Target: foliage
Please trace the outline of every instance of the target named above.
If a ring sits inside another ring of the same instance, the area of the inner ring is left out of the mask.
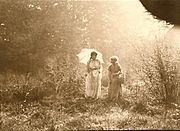
[[[76,55],[82,48],[87,47],[96,48],[104,54],[105,64],[109,57],[116,54],[128,60],[126,53],[123,49],[127,43],[126,39],[130,36],[124,33],[124,28],[119,27],[130,26],[123,24],[119,21],[125,20],[124,12],[119,11],[119,7],[114,2],[105,2],[101,3],[97,2],[68,1],[50,0],[8,0],[6,1],[2,0],[0,6],[0,60],[2,64],[0,66],[0,102],[1,106],[0,123],[0,130],[83,130],[88,129],[92,130],[129,129],[163,129],[161,128],[175,129],[179,128],[178,122],[179,120],[179,109],[175,110],[172,108],[167,114],[167,122],[162,121],[162,107],[146,102],[148,98],[154,97],[158,100],[162,100],[167,99],[173,95],[169,94],[169,90],[162,95],[158,94],[154,95],[157,90],[162,88],[166,89],[166,84],[170,84],[171,89],[176,88],[176,79],[171,79],[167,76],[175,74],[175,78],[177,73],[173,63],[171,65],[171,55],[166,62],[166,55],[167,51],[162,48],[156,48],[153,53],[151,52],[152,57],[140,57],[141,62],[137,61],[142,65],[136,68],[145,81],[137,79],[136,75],[132,74],[132,69],[129,67],[126,77],[126,82],[123,87],[123,98],[117,103],[111,102],[106,99],[108,86],[106,65],[104,65],[102,94],[103,98],[98,100],[84,99],[84,72],[85,66],[79,64]],[[152,78],[153,82],[150,82],[149,73],[154,73]],[[156,67],[149,65],[147,69],[146,63],[153,63]],[[164,73],[166,77],[162,77],[161,72],[162,67]],[[159,58],[159,51],[164,56]],[[167,63],[162,65],[161,61]],[[120,19],[117,15],[123,16]],[[148,61],[152,58],[155,61]],[[123,63],[123,58],[119,61]],[[165,126],[168,122],[169,127]],[[149,68],[155,72],[149,71]],[[163,127],[158,123],[162,123]]]
[[[73,98],[83,94],[83,90],[84,80],[83,78],[78,78],[75,70],[69,70],[72,68],[70,67],[64,63],[60,63],[58,64],[53,64],[53,67],[46,68],[47,70],[43,72],[39,72],[35,75],[33,75],[29,73],[26,75],[15,75],[11,73],[5,74],[6,76],[1,75],[1,87],[0,92],[1,102],[6,103],[10,102],[23,101],[25,102],[30,101],[35,101],[43,99],[44,97],[48,97],[52,95],[58,94],[58,96],[68,101],[68,99],[73,99]]]
[[[47,83],[39,81],[37,78],[32,78],[34,77],[29,76],[29,74],[25,76],[26,75],[14,75],[10,73],[5,75],[7,75],[7,76],[4,81],[4,84],[1,85],[1,102],[3,103],[7,103],[11,102],[13,103],[19,101],[25,101],[23,102],[39,100],[46,96],[48,96],[53,93],[53,88]],[[1,80],[2,81],[3,81],[2,77]]]
[[[2,63],[0,66],[0,72],[5,72],[9,70],[20,73],[36,72],[45,66],[46,60],[57,55],[58,55],[69,61],[75,60],[71,55],[77,54],[82,48],[87,47],[96,48],[104,54],[105,63],[111,55],[117,55],[124,60],[125,56],[123,48],[125,48],[126,43],[123,43],[124,39],[128,39],[129,36],[122,34],[120,30],[117,30],[117,25],[119,28],[124,27],[124,24],[119,23],[119,18],[115,21],[117,14],[118,8],[116,8],[116,2],[84,2],[80,1],[42,0],[37,1],[33,0],[10,0],[6,1],[1,1],[0,12],[0,44],[0,59]],[[123,13],[119,14],[124,18],[126,16],[122,16]],[[121,34],[121,38],[119,40],[119,34]],[[112,36],[111,34],[116,34]],[[119,44],[112,44],[117,43]]]
[[[179,75],[179,70],[178,66],[179,64],[177,61],[176,56],[178,56],[178,54],[171,47],[164,44],[158,43],[159,44],[155,44],[153,48],[149,48],[149,49],[150,50],[145,53],[141,52],[138,53],[139,57],[138,64],[136,62],[135,66],[139,68],[134,68],[137,75],[140,79],[145,85],[148,90],[148,96],[151,100],[160,102],[164,102],[167,103],[176,101],[178,97],[178,94],[177,94],[179,86],[179,78],[178,73]]]
[[[0,8],[1,10],[0,25],[1,23],[0,30],[1,35],[0,40],[1,43],[0,48],[0,59],[2,63],[0,67],[0,71],[3,72],[9,70],[22,73],[23,72],[27,73],[30,72],[36,72],[38,69],[43,68],[47,57],[51,57],[57,53],[66,59],[68,53],[73,53],[78,50],[78,47],[81,43],[81,38],[76,38],[81,35],[82,31],[76,30],[81,24],[82,27],[83,23],[81,16],[74,18],[81,8],[73,9],[74,7],[72,2],[60,1],[48,1],[50,0],[42,1],[35,1],[27,0],[29,1],[22,0],[14,1],[10,0],[8,1],[1,1],[1,5]],[[77,48],[73,48],[75,44]]]

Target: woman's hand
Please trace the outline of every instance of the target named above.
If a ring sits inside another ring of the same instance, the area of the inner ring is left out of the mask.
[[[118,76],[120,74],[116,73],[113,73],[112,76]]]
[[[121,74],[121,72],[116,72],[118,73],[113,73],[113,76],[117,76]]]
[[[93,67],[95,68],[91,68],[91,70],[98,70],[100,68]]]

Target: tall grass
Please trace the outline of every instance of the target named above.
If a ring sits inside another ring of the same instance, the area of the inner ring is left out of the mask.
[[[177,59],[179,55],[172,47],[160,41],[159,41],[155,43],[157,44],[152,44],[152,47],[147,49],[138,50],[137,54],[136,61],[133,66],[134,71],[138,79],[145,84],[145,88],[148,92],[148,97],[157,102],[169,103],[174,102],[178,102],[179,95],[178,92],[180,83],[179,80],[179,64]]]
[[[42,69],[38,72],[35,74],[28,73],[26,74],[18,74],[10,72],[3,74],[0,75],[0,101],[4,103],[12,103],[20,101],[22,102],[26,102],[37,101],[41,100],[45,97],[48,97],[54,95],[54,96],[58,96],[64,99],[70,98],[71,99],[81,94],[83,94],[83,90],[84,78],[77,75],[76,65],[73,65],[73,64],[66,61],[63,62],[57,58],[58,59],[54,59],[55,62],[51,65],[52,64],[47,64],[44,69]]]

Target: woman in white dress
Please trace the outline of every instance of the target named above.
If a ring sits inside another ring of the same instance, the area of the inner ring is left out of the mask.
[[[97,56],[97,53],[93,51],[92,53],[91,51],[91,55],[90,59],[87,64],[87,72],[86,83],[85,96],[88,97],[94,98],[96,99],[100,98],[101,92],[101,85],[102,71],[102,67],[101,63],[97,58],[96,60]]]

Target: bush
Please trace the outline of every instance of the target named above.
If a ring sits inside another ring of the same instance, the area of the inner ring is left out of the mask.
[[[149,98],[154,101],[166,103],[174,102],[174,101],[178,100],[177,94],[179,86],[179,78],[178,73],[179,75],[179,70],[177,61],[176,57],[178,57],[178,54],[175,54],[174,49],[169,46],[166,45],[159,42],[160,43],[155,44],[153,48],[149,49],[149,51],[145,53],[141,52],[136,53],[139,54],[137,67],[134,68],[137,75],[140,80],[145,83],[146,90],[148,90],[148,98]]]
[[[46,96],[49,96],[53,91],[53,87],[49,86],[46,81],[41,81],[34,76],[30,76],[30,74],[25,75],[21,75],[10,73],[6,73],[6,77],[5,78],[1,77],[6,80],[5,81],[4,84],[0,85],[2,86],[1,89],[1,102],[5,103],[7,102],[24,101],[24,102],[28,101],[32,101],[39,100]],[[2,79],[1,80],[2,82]]]
[[[22,101],[26,102],[27,101],[37,101],[49,96],[52,95],[58,94],[58,96],[68,101],[68,99],[72,99],[80,95],[82,96],[84,93],[83,87],[84,83],[84,78],[82,77],[77,77],[75,68],[71,65],[71,66],[66,64],[70,64],[72,63],[66,63],[66,61],[65,60],[62,64],[60,60],[59,63],[53,64],[53,66],[51,69],[50,65],[46,65],[50,68],[46,68],[46,70],[39,71],[37,74],[32,74],[30,73],[26,74],[22,74],[6,73],[0,76],[1,86],[0,92],[1,102],[7,102]]]
[[[47,77],[50,82],[54,84],[56,92],[60,98],[61,97],[62,97],[66,99],[69,98],[71,98],[84,94],[84,88],[83,88],[85,81],[84,77],[83,77],[80,75],[79,74],[77,65],[72,63],[73,62],[69,62],[61,57],[57,57],[59,56],[55,57],[51,63],[49,61],[48,63],[45,70],[46,70]]]

